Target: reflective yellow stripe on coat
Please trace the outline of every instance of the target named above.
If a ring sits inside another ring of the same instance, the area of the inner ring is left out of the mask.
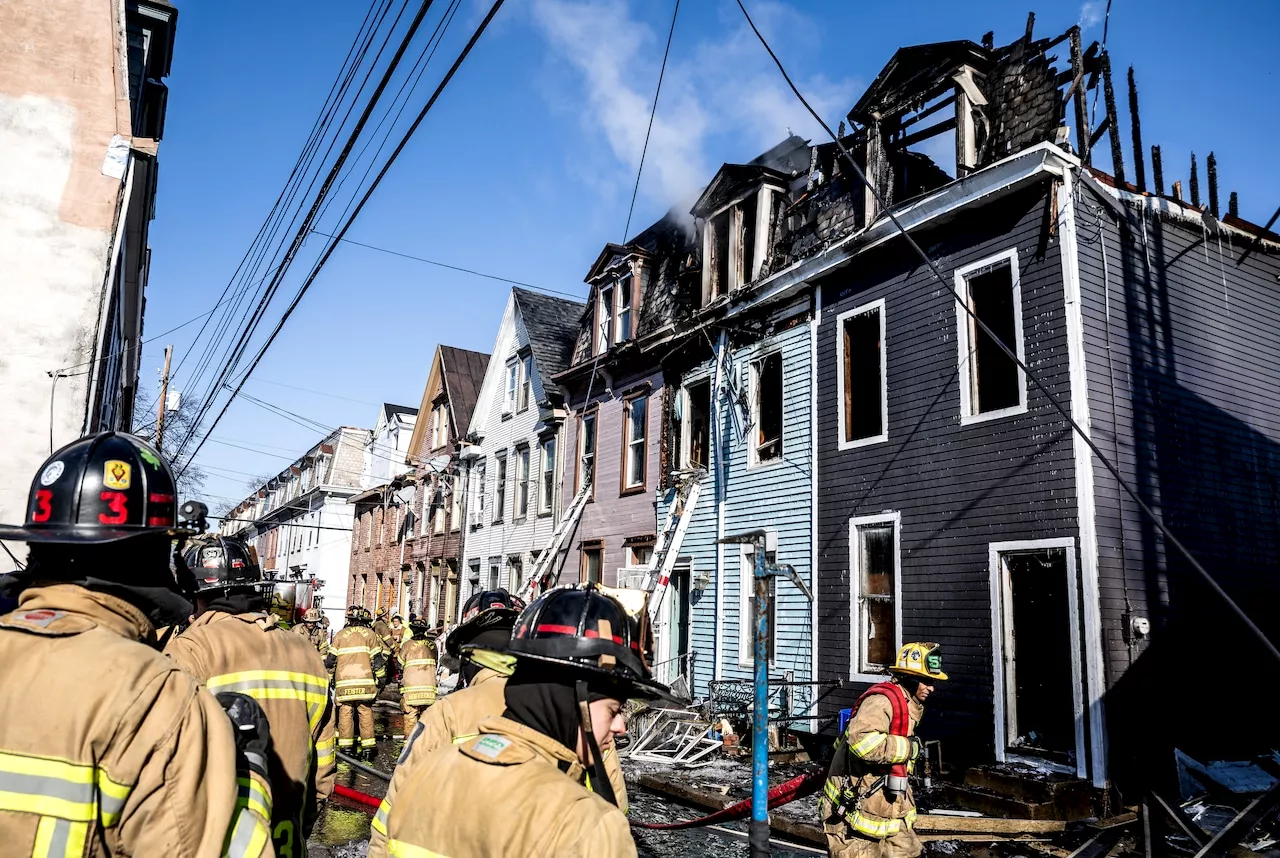
[[[117,825],[132,788],[115,782],[101,768],[54,759],[0,752],[0,810],[29,813],[70,823],[85,824],[98,820],[107,828]],[[37,845],[45,844],[46,852],[36,854],[60,855],[59,842],[69,850],[77,837],[77,829],[42,820]],[[83,831],[78,840],[83,845]],[[73,848],[71,854],[81,854]]]
[[[388,854],[394,858],[449,858],[436,852],[400,841],[388,839]]]
[[[883,839],[900,832],[904,823],[908,829],[913,829],[917,816],[917,811],[911,808],[902,819],[889,819],[871,815],[863,815],[856,806],[844,815],[845,820],[855,831],[875,839]],[[855,801],[857,797],[852,795],[841,796],[841,791],[835,782],[829,780],[825,782],[823,791],[826,798],[836,807],[842,805],[842,800]]]
[[[272,699],[297,699],[307,704],[310,727],[314,733],[322,718],[328,701],[328,678],[298,672],[274,670],[252,670],[211,677],[205,684],[211,693],[232,692],[243,693],[257,700]]]

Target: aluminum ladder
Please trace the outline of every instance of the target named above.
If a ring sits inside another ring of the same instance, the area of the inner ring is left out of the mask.
[[[580,518],[591,493],[592,482],[588,474],[583,480],[583,485],[556,527],[549,541],[535,561],[533,569],[529,577],[522,587],[519,596],[528,603],[540,592],[550,589],[556,581],[549,580],[552,565],[564,544],[566,538],[576,525]]]
[[[665,524],[656,541],[644,587],[649,594],[649,613],[651,622],[656,623],[660,615],[660,610],[681,545],[692,518],[706,470],[698,470],[677,472],[677,484],[676,493],[668,510]]]

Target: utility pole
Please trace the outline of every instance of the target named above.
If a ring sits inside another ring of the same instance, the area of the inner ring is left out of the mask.
[[[165,351],[165,358],[158,405],[157,423],[155,436],[157,450],[162,452],[162,446],[167,400],[167,394],[169,382],[172,351],[172,345],[167,345]]]

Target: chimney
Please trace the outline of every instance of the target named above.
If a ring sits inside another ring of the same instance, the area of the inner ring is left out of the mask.
[[[1137,189],[1140,193],[1146,193],[1145,167],[1141,135],[1138,94],[1136,86],[1134,69],[1132,65],[1128,68],[1129,106],[1131,121],[1131,128],[1134,157],[1135,180]]]
[[[1233,191],[1229,194],[1228,211],[1228,217],[1239,219],[1238,204],[1238,199],[1237,192]]]
[[[1219,217],[1219,207],[1217,173],[1215,154],[1211,151],[1206,160],[1206,168],[1208,184],[1210,213],[1215,217]]]
[[[1183,200],[1182,191],[1182,184],[1180,180],[1174,182],[1171,190],[1171,194],[1174,199],[1180,202]]]

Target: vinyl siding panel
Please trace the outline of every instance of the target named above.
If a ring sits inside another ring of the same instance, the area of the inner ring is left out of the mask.
[[[819,544],[818,679],[851,679],[850,518],[892,512],[900,514],[900,641],[929,640],[943,643],[944,665],[952,680],[930,703],[929,737],[942,739],[955,762],[991,754],[993,747],[992,612],[987,555],[990,542],[1079,536],[1070,428],[1041,392],[1027,380],[1027,412],[962,426],[956,304],[950,288],[955,270],[1016,247],[1021,287],[1021,314],[1026,361],[1058,399],[1069,406],[1070,392],[1062,271],[1057,238],[1047,234],[1045,184],[966,211],[949,224],[914,234],[948,280],[945,288],[901,244],[870,251],[822,283],[822,316],[818,334],[818,524]],[[837,318],[841,312],[884,298],[889,440],[843,451],[839,449]],[[865,685],[861,683],[824,700],[823,716],[850,705]]]

